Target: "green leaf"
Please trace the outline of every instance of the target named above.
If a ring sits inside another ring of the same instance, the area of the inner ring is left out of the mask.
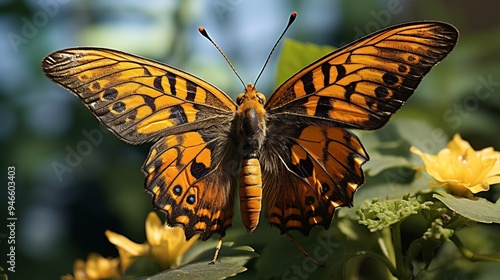
[[[432,196],[444,203],[447,207],[461,215],[471,220],[483,223],[500,223],[500,203],[498,199],[495,204],[483,198],[477,197],[473,199],[464,198],[456,197],[447,193],[440,191]]]
[[[366,173],[370,176],[375,176],[384,171],[388,169],[399,167],[412,167],[408,160],[404,157],[400,156],[384,155],[380,154],[376,154],[373,156],[371,156],[370,160],[364,166]]]
[[[208,257],[206,260],[200,261],[182,266],[176,269],[172,269],[164,271],[156,275],[142,279],[154,280],[171,279],[184,279],[189,280],[204,279],[224,279],[245,271],[248,269],[244,265],[248,260],[257,256],[251,247],[245,246],[232,248],[232,247],[223,246],[221,250],[225,253],[219,256],[217,263],[212,265],[208,264],[211,257]],[[207,250],[207,257],[209,252]]]
[[[329,46],[322,46],[309,43],[303,43],[294,40],[286,39],[283,43],[282,51],[278,59],[277,69],[276,84],[278,86],[300,70],[314,61],[327,54],[335,50],[336,48]]]

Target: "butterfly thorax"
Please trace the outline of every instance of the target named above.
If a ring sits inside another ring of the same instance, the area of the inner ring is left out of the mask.
[[[237,103],[239,106],[236,117],[237,117],[237,134],[241,142],[239,143],[242,145],[243,157],[247,157],[249,153],[255,153],[259,150],[263,143],[265,138],[266,125],[265,120],[265,111],[264,106],[266,99],[264,95],[256,90],[256,89],[250,82],[246,88],[245,93],[240,94],[237,99]]]
[[[261,167],[258,157],[258,153],[266,137],[265,108],[264,110],[265,97],[262,93],[258,92],[252,84],[248,84],[244,93],[240,94],[237,99],[237,103],[239,106],[236,116],[237,120],[237,135],[241,149],[242,157],[240,176],[240,206],[243,223],[250,234],[258,225],[261,208],[262,196],[262,184]]]

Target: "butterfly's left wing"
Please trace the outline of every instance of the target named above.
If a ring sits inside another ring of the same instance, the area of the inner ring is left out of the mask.
[[[361,165],[369,158],[359,140],[344,128],[377,129],[386,123],[394,112],[398,110],[411,95],[426,73],[452,50],[458,38],[458,31],[449,24],[437,22],[418,22],[391,27],[364,37],[318,60],[291,77],[272,94],[265,106],[268,120],[267,140],[261,154],[261,162],[263,166],[264,196],[267,200],[266,209],[271,224],[280,228],[283,233],[296,228],[306,235],[314,225],[329,226],[336,208],[344,205],[351,206],[355,190],[364,182]]]

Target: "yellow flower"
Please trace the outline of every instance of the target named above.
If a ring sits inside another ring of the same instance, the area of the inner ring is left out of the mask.
[[[436,180],[437,184],[428,184],[432,187],[442,187],[449,193],[458,196],[471,198],[476,193],[489,190],[489,185],[500,183],[500,152],[496,152],[493,148],[489,147],[479,151],[474,151],[468,142],[463,140],[457,133],[451,142],[442,150],[436,155],[425,154],[415,147],[411,147],[410,151],[422,158],[426,172]]]
[[[80,259],[77,259],[74,264],[74,276],[68,275],[62,277],[63,280],[87,280],[110,279],[120,279],[120,275],[118,267],[119,265],[119,259],[105,258],[100,255],[96,253],[90,253],[88,257],[86,262]]]
[[[170,227],[162,223],[156,212],[150,212],[147,217],[145,225],[146,231],[147,242],[140,244],[135,243],[124,236],[107,230],[105,234],[110,242],[117,246],[119,253],[122,272],[126,270],[132,263],[136,257],[149,257],[158,263],[162,269],[174,268],[180,265],[182,257],[191,246],[195,243],[199,236],[197,235],[187,241],[184,234],[184,230],[179,227]]]

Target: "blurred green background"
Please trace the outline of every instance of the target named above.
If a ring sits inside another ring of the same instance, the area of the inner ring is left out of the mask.
[[[405,1],[394,0],[366,1],[331,0],[287,1],[200,0],[176,1],[127,1],[40,0],[36,1],[0,0],[0,119],[1,165],[6,183],[8,166],[16,167],[16,274],[9,274],[10,279],[57,279],[64,274],[71,273],[74,259],[84,259],[92,250],[106,256],[116,256],[117,252],[104,236],[106,228],[121,233],[138,242],[144,241],[144,221],[147,213],[152,209],[150,196],[143,191],[144,179],[140,169],[151,145],[133,146],[125,144],[103,129],[98,122],[76,98],[48,80],[42,73],[40,63],[43,57],[58,49],[77,46],[94,46],[109,47],[155,59],[194,74],[212,83],[234,97],[242,91],[242,86],[213,46],[198,34],[197,27],[203,25],[227,55],[246,82],[253,82],[275,40],[279,35],[292,11],[298,11],[298,19],[286,36],[300,41],[339,46],[384,27],[404,22],[419,20],[436,20],[449,22],[460,30],[461,36],[455,50],[425,78],[415,94],[395,117],[423,120],[442,129],[450,136],[458,132],[477,149],[491,146],[500,151],[499,123],[500,114],[500,3],[496,1]],[[276,86],[274,82],[276,54],[257,85],[261,92],[270,93]],[[0,230],[0,266],[6,268],[6,228]],[[0,196],[1,220],[6,221],[7,200],[5,192]],[[278,229],[269,229],[263,222],[260,230],[279,236]],[[230,231],[244,233],[242,226],[235,226]],[[442,148],[446,142],[435,144]]]

